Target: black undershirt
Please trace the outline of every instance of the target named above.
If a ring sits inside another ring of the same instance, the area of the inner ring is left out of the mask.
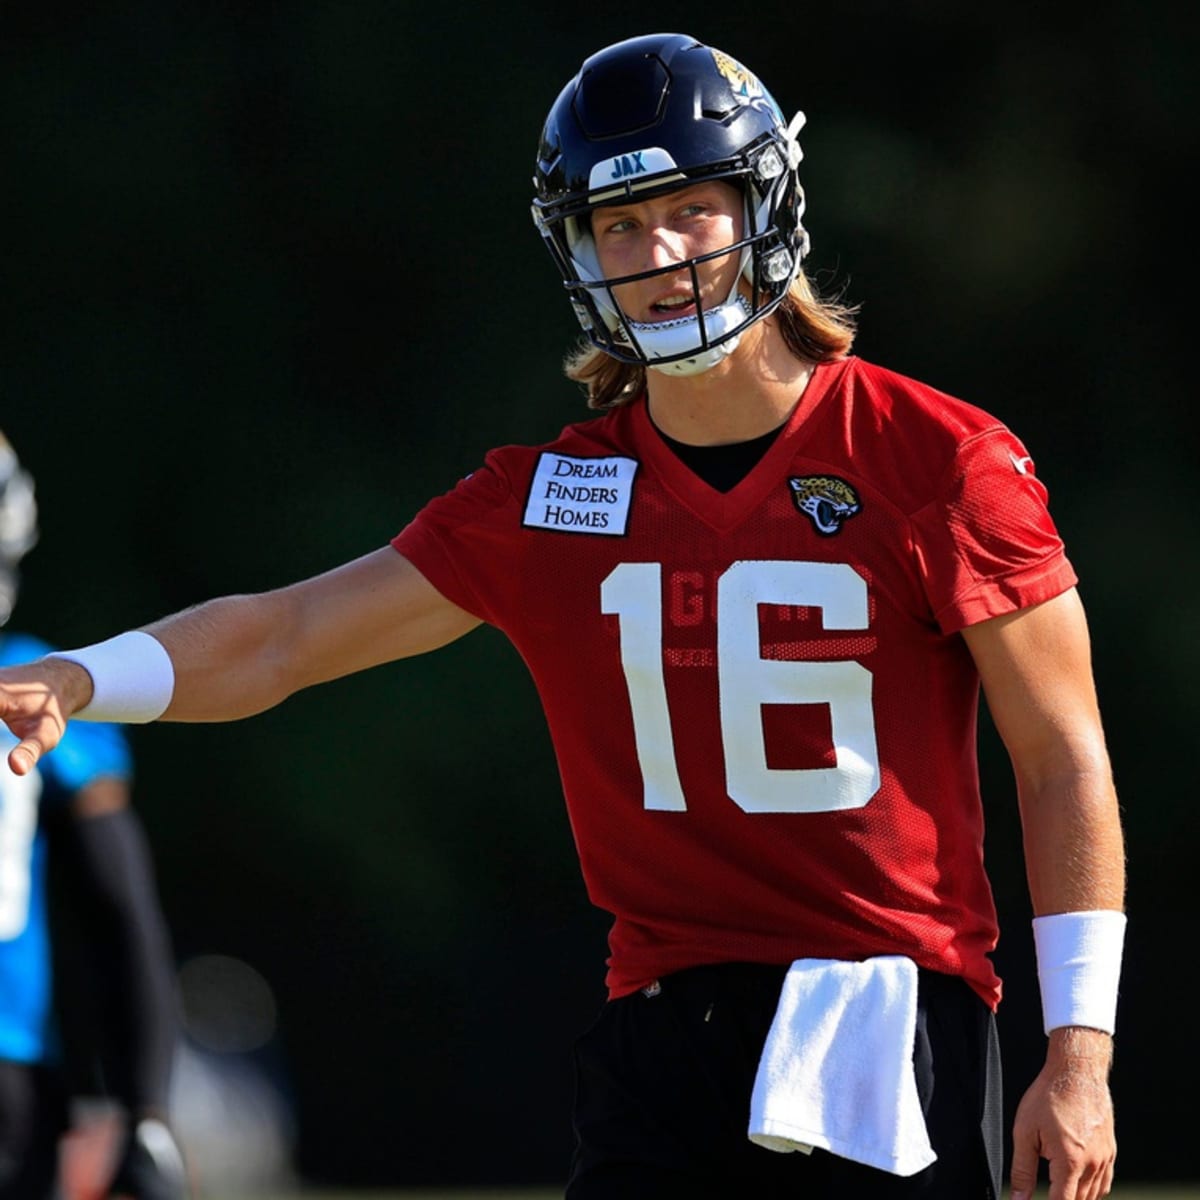
[[[732,490],[758,463],[782,430],[783,425],[765,434],[747,441],[721,445],[690,445],[671,438],[655,426],[657,432],[665,443],[685,465],[710,486],[722,493]]]

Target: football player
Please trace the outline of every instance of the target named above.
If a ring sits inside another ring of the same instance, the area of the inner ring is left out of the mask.
[[[131,764],[127,740],[117,725],[80,723],[29,774],[0,773],[0,1199],[35,1200],[56,1195],[60,1139],[68,1129],[72,1084],[95,1086],[81,1066],[68,1071],[58,1009],[69,1029],[97,1039],[88,1049],[89,1064],[99,1064],[111,1098],[122,1106],[124,1131],[114,1178],[94,1181],[94,1195],[120,1195],[142,1200],[176,1200],[186,1194],[182,1155],[166,1119],[167,1087],[177,1028],[172,961],[144,830],[129,804]],[[22,662],[51,650],[41,639],[5,628],[17,599],[20,561],[38,539],[34,482],[0,433],[0,664]],[[72,956],[52,943],[52,933],[63,927],[51,920],[48,879],[51,865],[60,869],[67,894],[80,906],[66,927],[89,943]],[[55,957],[90,971],[70,989],[55,986]],[[14,741],[5,729],[0,736],[9,749]]]
[[[74,652],[0,673],[0,712],[20,740],[8,761],[23,776],[56,741],[68,719],[211,721],[259,713],[303,687],[441,646],[487,621],[511,638],[536,681],[554,743],[584,877],[592,900],[612,915],[607,1005],[577,1045],[576,1145],[569,1200],[823,1196],[993,1198],[1001,1191],[995,906],[984,868],[975,722],[981,687],[1015,766],[1047,1038],[1045,1067],[1024,1093],[1013,1134],[1012,1194],[1028,1198],[1047,1159],[1052,1200],[1094,1200],[1111,1189],[1115,1145],[1108,1077],[1125,919],[1122,833],[1093,681],[1085,613],[1031,453],[1000,419],[940,390],[854,356],[855,314],[806,278],[799,131],[756,75],[729,55],[681,34],[624,40],[588,58],[551,105],[537,149],[533,217],[585,335],[567,366],[597,412],[541,446],[500,448],[382,547],[325,574],[263,594],[222,598]],[[342,730],[346,754],[369,728]]]

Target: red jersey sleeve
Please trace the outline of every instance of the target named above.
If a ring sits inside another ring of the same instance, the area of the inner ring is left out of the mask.
[[[938,496],[913,516],[915,545],[931,606],[942,631],[951,634],[966,626],[1047,600],[1078,582],[1050,514],[1047,489],[1035,475],[1033,460],[1022,443],[1001,425],[968,437],[960,446],[938,490]]]
[[[480,586],[481,574],[469,576],[458,569],[458,561],[477,561],[481,551],[486,562],[489,549],[503,559],[505,549],[493,526],[492,518],[513,500],[510,480],[499,464],[497,451],[493,451],[486,456],[484,465],[467,476],[451,491],[430,501],[412,521],[391,540],[392,547],[410,561],[447,598],[473,615],[494,624],[493,597],[488,588]],[[463,557],[463,549],[473,549],[477,554]]]

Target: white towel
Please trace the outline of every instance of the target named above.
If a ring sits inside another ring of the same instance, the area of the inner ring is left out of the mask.
[[[887,955],[860,962],[808,959],[793,962],[784,980],[777,1011],[763,1049],[752,1095],[749,1137],[754,1143],[776,1151],[810,1150],[814,1147],[902,1176],[910,1176],[935,1161],[918,1096],[912,1058],[915,1038],[917,969],[911,958]]]

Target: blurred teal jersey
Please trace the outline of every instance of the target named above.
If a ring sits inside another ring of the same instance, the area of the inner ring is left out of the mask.
[[[79,790],[101,777],[130,778],[131,762],[127,741],[119,726],[73,722],[57,747],[41,759],[37,770],[24,778],[14,775],[5,763],[0,763],[0,1059],[31,1063],[47,1061],[57,1056],[57,1043],[52,1012],[52,965],[46,894],[47,817]],[[0,634],[0,667],[38,659],[53,648],[23,633]],[[16,742],[7,729],[0,727],[0,750],[5,756]]]

